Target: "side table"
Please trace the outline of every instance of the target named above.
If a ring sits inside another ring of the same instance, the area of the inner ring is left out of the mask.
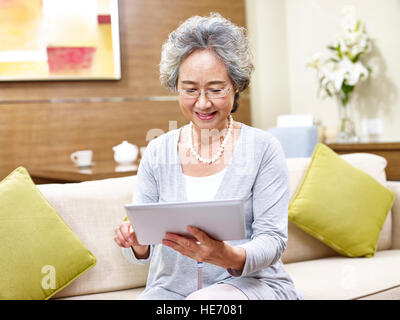
[[[354,153],[359,152],[372,153],[384,157],[387,161],[386,174],[388,180],[400,180],[400,142],[375,142],[371,143],[335,143],[327,144],[329,147],[339,154]]]
[[[117,163],[109,161],[95,162],[91,167],[77,167],[73,164],[67,164],[51,165],[44,167],[33,167],[28,169],[33,181],[37,184],[54,183],[64,183],[79,182],[112,178],[128,176],[137,174],[138,163],[131,166],[119,166]]]

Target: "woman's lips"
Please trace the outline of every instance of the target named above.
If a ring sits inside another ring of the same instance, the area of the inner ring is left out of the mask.
[[[216,114],[216,111],[212,113],[206,113],[200,114],[202,113],[195,112],[196,116],[201,120],[210,120],[214,118]]]

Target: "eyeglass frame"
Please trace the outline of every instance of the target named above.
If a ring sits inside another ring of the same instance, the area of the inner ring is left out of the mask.
[[[233,84],[228,87],[230,88],[224,89],[220,89],[226,94],[222,96],[215,98],[211,98],[208,96],[208,92],[213,89],[206,90],[202,89],[198,90],[193,90],[199,94],[196,96],[190,97],[186,96],[185,98],[183,95],[183,98],[190,99],[199,99],[202,93],[204,92],[205,96],[209,99],[218,99],[225,98],[229,93],[233,87]],[[186,93],[187,90],[192,90],[190,89],[176,89],[176,92],[182,95],[182,92]]]

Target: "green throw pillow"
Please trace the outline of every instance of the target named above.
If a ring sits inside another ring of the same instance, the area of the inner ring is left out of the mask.
[[[47,201],[34,184],[25,168],[19,166],[0,183],[0,299],[47,299],[68,285],[89,269],[96,264],[96,259]]]
[[[366,173],[352,166],[324,144],[318,143],[315,149],[309,166],[302,182],[289,206],[289,220],[306,232],[324,243],[341,254],[350,257],[372,257],[375,252],[380,233],[387,215],[390,210],[394,200],[394,193],[382,185]]]

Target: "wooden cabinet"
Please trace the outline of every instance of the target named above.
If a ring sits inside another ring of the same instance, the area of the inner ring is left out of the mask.
[[[339,154],[356,153],[372,153],[384,157],[388,163],[386,169],[387,180],[400,180],[400,142],[384,142],[380,143],[376,142],[377,143],[351,143],[347,144],[337,143],[328,144],[329,147]]]

